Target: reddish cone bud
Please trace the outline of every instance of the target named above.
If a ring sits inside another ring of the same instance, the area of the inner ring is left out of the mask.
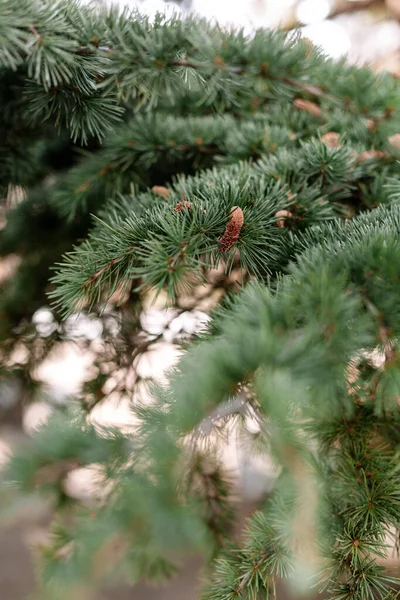
[[[277,221],[276,224],[277,226],[281,228],[285,226],[286,219],[291,217],[294,215],[287,210],[280,210],[274,215],[277,217],[283,217]]]
[[[320,117],[321,115],[321,110],[319,106],[313,102],[306,100],[304,100],[299,98],[294,101],[294,106],[300,110],[307,112],[312,115],[316,117]]]
[[[163,186],[154,186],[151,188],[153,192],[154,193],[163,197],[166,199],[168,199],[170,195],[170,190]]]
[[[240,235],[240,232],[244,223],[244,217],[242,209],[238,206],[234,206],[231,210],[231,215],[230,219],[227,224],[225,231],[220,241],[220,251],[225,252],[231,248],[237,241]]]
[[[323,135],[321,139],[327,146],[332,148],[339,147],[340,145],[340,134],[336,132],[327,132],[327,133]]]
[[[190,210],[192,205],[191,206],[191,202],[187,201],[180,201],[182,202],[178,202],[174,208],[174,211],[178,213],[181,213],[183,210],[184,209]]]

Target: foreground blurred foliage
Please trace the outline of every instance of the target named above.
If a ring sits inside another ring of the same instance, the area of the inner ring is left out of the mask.
[[[399,176],[400,124],[398,81],[393,77],[327,60],[305,40],[278,32],[258,31],[251,37],[217,28],[195,18],[181,21],[159,17],[152,23],[135,13],[86,9],[75,2],[0,0],[1,154],[2,218],[1,371],[2,397],[15,393],[17,407],[28,399],[44,397],[39,368],[59,345],[74,343],[93,360],[85,383],[74,401],[46,396],[54,409],[48,422],[15,454],[2,474],[5,515],[16,498],[38,492],[52,498],[58,513],[41,554],[42,580],[52,599],[59,589],[108,578],[163,580],[174,573],[184,552],[201,551],[211,560],[203,597],[212,600],[269,598],[283,579],[303,591],[315,582],[335,600],[394,597],[396,581],[384,559],[397,543],[400,517],[399,446],[400,242]],[[224,466],[221,449],[233,426],[250,455],[267,454],[276,466],[274,489],[251,516],[241,542],[233,536],[235,482]],[[188,348],[166,383],[151,386],[151,402],[137,368],[140,357],[162,339]],[[93,409],[114,398],[131,403],[132,421],[123,428],[99,425]],[[92,470],[94,494],[82,503],[68,492],[69,475],[82,467]],[[155,329],[145,314],[154,293],[170,302],[162,327]],[[211,310],[211,319],[201,335],[193,321],[200,310]]]

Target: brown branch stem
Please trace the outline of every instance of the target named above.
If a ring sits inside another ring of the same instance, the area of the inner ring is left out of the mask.
[[[237,595],[241,594],[241,593],[247,584],[250,578],[252,577],[253,573],[257,571],[265,560],[269,558],[269,553],[265,552],[259,560],[253,566],[251,571],[249,571],[244,575],[240,578],[240,582],[237,588],[236,589],[236,593]]]
[[[98,271],[91,276],[87,281],[83,283],[82,287],[85,289],[86,288],[96,281],[103,273],[116,264],[120,261],[126,258],[129,253],[130,252],[128,252],[112,259]]]

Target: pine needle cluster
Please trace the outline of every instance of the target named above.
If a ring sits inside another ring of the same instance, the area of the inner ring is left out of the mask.
[[[43,581],[50,591],[107,576],[160,581],[172,576],[185,552],[201,551],[209,562],[203,600],[255,600],[275,597],[282,582],[304,591],[310,586],[334,600],[370,600],[396,597],[397,579],[385,560],[398,545],[400,522],[400,347],[400,204],[400,88],[395,76],[330,60],[299,35],[259,30],[251,36],[217,27],[195,17],[183,20],[157,16],[154,22],[130,11],[94,10],[69,0],[0,0],[0,124],[1,188],[7,222],[1,233],[0,254],[19,258],[14,275],[2,284],[0,346],[3,371],[21,372],[30,391],[36,386],[34,371],[55,345],[71,338],[71,321],[80,313],[103,324],[93,374],[76,400],[54,410],[51,418],[11,460],[3,473],[5,507],[17,497],[40,493],[52,497],[58,512],[41,563]],[[200,288],[220,298],[204,333],[181,340],[188,347],[165,385],[151,386],[152,403],[138,402],[136,359],[161,337],[145,330],[141,314],[150,293],[166,294],[176,314],[186,311]],[[240,539],[233,534],[236,489],[220,453],[226,434],[234,426],[252,454],[263,453],[272,459],[277,473],[274,488],[250,518]],[[127,430],[97,425],[91,412],[113,393],[130,400],[136,426]],[[84,505],[65,492],[69,472],[82,467],[96,468],[99,494]],[[34,326],[33,312],[51,301],[52,326],[45,334]],[[29,357],[20,364],[12,360],[21,344]],[[95,349],[90,340],[80,339],[81,347]],[[249,418],[257,423],[256,433],[248,427]]]

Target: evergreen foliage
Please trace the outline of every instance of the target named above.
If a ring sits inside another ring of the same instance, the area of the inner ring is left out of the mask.
[[[161,581],[174,574],[184,552],[201,551],[210,563],[201,597],[207,600],[272,598],[283,581],[309,593],[309,584],[334,600],[370,600],[396,597],[397,580],[384,560],[398,543],[400,523],[400,353],[400,241],[400,89],[395,77],[327,59],[304,39],[281,32],[258,31],[252,36],[225,30],[195,18],[184,20],[157,17],[154,23],[130,11],[95,10],[67,0],[0,0],[0,139],[2,207],[6,222],[0,237],[0,256],[18,259],[13,274],[2,283],[0,345],[3,381],[17,375],[30,397],[39,386],[37,368],[56,345],[70,339],[95,353],[94,369],[78,398],[58,408],[27,444],[16,451],[3,473],[4,514],[22,493],[50,495],[58,512],[48,545],[42,550],[41,571],[47,594],[83,581],[120,577]],[[220,296],[204,333],[174,339],[187,348],[165,384],[151,385],[152,404],[139,402],[136,360],[163,336],[147,332],[141,315],[150,293],[167,294],[175,315],[195,308],[198,290]],[[251,516],[241,540],[232,533],[235,520],[234,483],[220,455],[225,436],[233,425],[250,452],[268,454],[277,469],[274,489]],[[96,424],[92,409],[112,395],[130,400],[136,425],[124,430]],[[66,494],[68,473],[79,467],[96,468],[99,496],[85,505]],[[77,311],[103,324],[97,342],[73,332]],[[45,333],[35,326],[34,311],[52,301],[51,326]],[[249,418],[257,423],[257,433],[248,430]]]

